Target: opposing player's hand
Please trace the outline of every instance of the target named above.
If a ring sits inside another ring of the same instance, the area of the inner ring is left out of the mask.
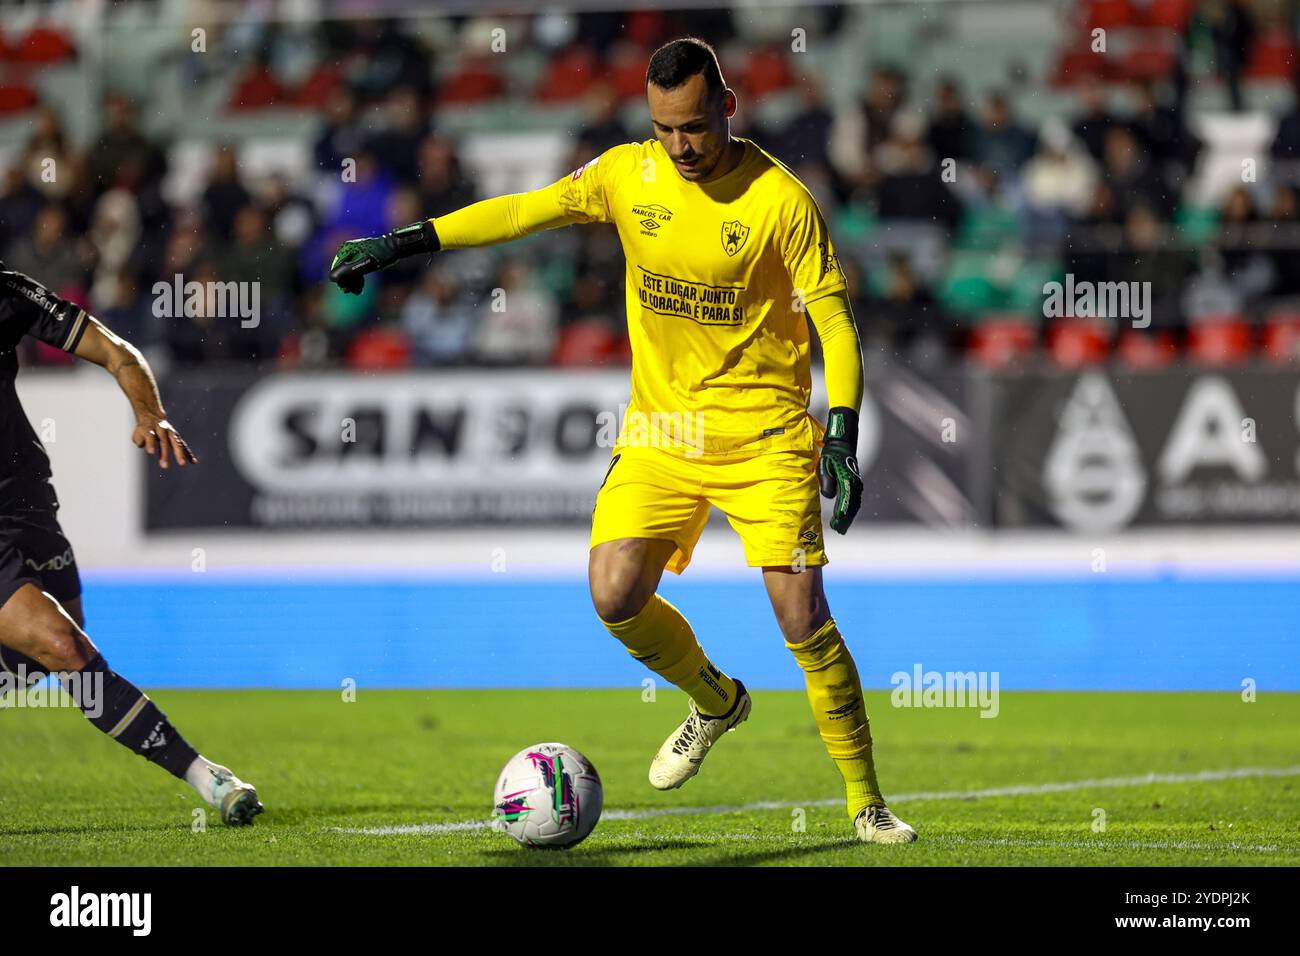
[[[863,485],[856,459],[856,451],[858,440],[858,414],[852,408],[839,407],[830,409],[818,471],[821,495],[835,499],[834,511],[830,522],[832,529],[844,535],[861,507]]]
[[[432,253],[438,251],[440,244],[432,223],[426,220],[393,231],[383,236],[350,240],[340,247],[331,264],[329,279],[334,282],[346,293],[359,295],[363,291],[365,275],[386,268],[402,258],[413,255]]]
[[[169,467],[172,457],[180,465],[197,464],[198,460],[185,441],[166,419],[147,417],[139,419],[132,436],[133,443],[138,447],[145,449],[150,456],[158,454],[160,466],[165,469]]]

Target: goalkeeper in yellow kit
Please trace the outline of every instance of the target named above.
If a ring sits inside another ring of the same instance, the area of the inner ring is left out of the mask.
[[[409,255],[507,242],[537,231],[574,223],[613,222],[626,254],[627,319],[632,349],[631,398],[593,514],[589,574],[593,604],[604,626],[643,664],[690,695],[690,714],[661,747],[649,770],[655,788],[674,789],[696,774],[711,745],[749,716],[752,699],[742,684],[709,661],[682,613],[656,593],[664,569],[683,572],[714,504],[725,513],[742,540],[748,566],[759,567],[785,640],[803,671],[820,736],[846,783],[848,814],[863,842],[911,842],[917,832],[887,809],[875,776],[869,724],[856,667],[827,605],[822,584],[823,547],[819,493],[836,499],[831,527],[843,535],[860,507],[862,485],[855,460],[858,412],[863,392],[862,359],[845,284],[825,222],[812,196],[788,169],[749,140],[729,136],[737,99],[723,81],[713,49],[701,40],[684,37],[654,52],[647,71],[647,96],[656,139],[616,146],[546,189],[492,199],[376,237],[345,242],[332,263],[330,278],[346,291],[360,293],[366,275]],[[807,413],[811,389],[809,319],[821,337],[830,410],[825,430]]]

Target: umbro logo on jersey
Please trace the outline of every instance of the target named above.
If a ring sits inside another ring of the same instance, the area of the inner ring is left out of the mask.
[[[818,535],[815,531],[809,530],[804,532],[800,535],[801,539],[810,544],[816,543]]]
[[[646,205],[633,205],[631,210],[634,215],[642,217],[639,223],[643,229],[643,235],[652,235],[664,224],[671,222],[673,214],[670,210],[659,204],[650,204]]]
[[[733,220],[723,223],[721,238],[724,250],[728,256],[733,257],[741,250],[750,232],[750,228],[737,220]]]

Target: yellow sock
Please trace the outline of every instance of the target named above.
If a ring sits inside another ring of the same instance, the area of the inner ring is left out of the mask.
[[[848,813],[852,820],[864,808],[873,804],[885,805],[875,775],[869,723],[856,666],[833,619],[828,621],[806,640],[798,644],[786,643],[805,675],[807,692],[820,735],[828,752],[845,781]]]
[[[636,615],[626,621],[611,623],[602,620],[607,629],[624,644],[632,655],[656,673],[688,694],[703,714],[717,716],[728,713],[735,702],[737,684],[709,661],[699,644],[689,624],[677,608],[656,593]]]

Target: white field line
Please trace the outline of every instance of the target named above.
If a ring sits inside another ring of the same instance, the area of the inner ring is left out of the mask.
[[[898,794],[891,797],[890,802],[895,805],[913,802],[980,799],[1022,795],[1034,795],[1094,789],[1221,781],[1235,779],[1300,776],[1300,765],[1281,768],[1244,768],[1171,774],[1150,773],[1136,776],[1104,778],[959,791],[926,791]],[[842,798],[805,801],[765,801],[734,805],[668,807],[639,810],[611,810],[602,814],[602,820],[643,820],[671,816],[706,815],[840,805]],[[490,820],[349,828],[327,828],[332,832],[354,835],[381,836],[448,833],[490,828]],[[1140,848],[1201,848],[1192,844],[1149,844]],[[953,837],[935,838],[952,842],[963,842]],[[1030,845],[1035,841],[1023,841],[1023,845]],[[1213,848],[1217,845],[1206,844],[1204,848]],[[965,841],[974,845],[981,841]]]
[[[1147,842],[1132,840],[1111,840],[1101,836],[1087,840],[1049,840],[1006,838],[970,838],[954,835],[925,836],[925,843],[983,847],[1052,848],[1106,850],[1177,850],[1181,851],[1220,850],[1267,853],[1277,852],[1280,848],[1274,844],[1225,843],[1221,844],[1180,841]],[[768,834],[749,832],[673,836],[674,842],[696,842],[703,846],[713,846],[720,842],[762,841],[768,843],[782,839]],[[828,848],[857,841],[851,836],[827,837],[804,834],[784,836],[785,843],[813,848],[820,846]],[[636,831],[602,835],[602,844],[662,839],[662,835]]]
[[[1230,843],[1218,844],[1181,841],[1167,841],[1147,842],[1131,840],[1109,840],[1101,836],[1094,840],[1046,840],[1003,838],[968,838],[950,835],[932,837],[932,842],[967,846],[988,847],[1002,846],[1017,847],[1116,850],[1122,849],[1139,850],[1170,850],[1187,851],[1210,850],[1227,850],[1269,853],[1278,852],[1277,845]]]

